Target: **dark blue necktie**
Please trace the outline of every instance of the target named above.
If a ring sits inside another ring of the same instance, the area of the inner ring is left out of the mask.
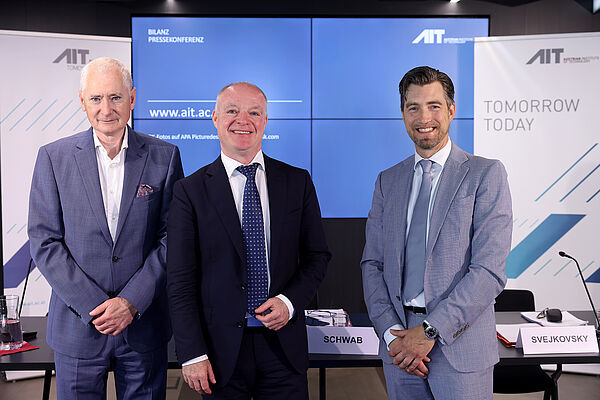
[[[424,290],[424,282],[425,262],[427,231],[427,219],[430,200],[432,181],[432,161],[424,159],[419,162],[423,172],[419,193],[414,207],[406,244],[405,253],[405,261],[403,287],[402,288],[404,301],[408,301],[413,299]]]
[[[254,315],[254,310],[267,300],[268,292],[268,284],[266,250],[263,218],[260,197],[255,181],[256,170],[259,165],[257,162],[246,166],[240,166],[236,169],[247,177],[243,196],[242,219],[242,230],[247,263],[248,288],[247,299],[247,310],[249,314]]]

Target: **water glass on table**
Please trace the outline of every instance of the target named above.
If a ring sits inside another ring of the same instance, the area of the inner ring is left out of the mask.
[[[18,311],[18,307],[19,299],[18,295],[0,295],[0,350],[10,350],[19,349],[23,343],[23,336]]]

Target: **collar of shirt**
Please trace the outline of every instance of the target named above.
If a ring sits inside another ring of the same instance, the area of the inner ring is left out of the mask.
[[[228,178],[230,178],[236,174],[242,174],[236,169],[241,165],[245,165],[240,162],[229,157],[222,152],[221,152],[220,156],[223,164],[225,168]],[[253,159],[248,165],[254,163],[258,163],[261,169],[265,171],[264,155],[260,149]]]
[[[123,149],[128,149],[128,137],[129,133],[128,128],[126,126],[120,150],[113,160],[116,162],[120,161],[121,154],[123,154]],[[95,148],[100,151],[101,154],[108,157],[108,153],[100,141],[94,128],[93,131],[93,139]]]
[[[442,170],[448,158],[451,150],[452,142],[449,138],[445,146],[428,159],[435,163],[440,165]],[[417,164],[423,159],[419,154],[415,152],[414,169],[415,171],[417,168]]]

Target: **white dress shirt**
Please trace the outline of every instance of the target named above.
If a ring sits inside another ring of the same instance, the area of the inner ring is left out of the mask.
[[[270,285],[269,261],[270,257],[270,217],[268,193],[267,188],[266,177],[263,152],[260,150],[248,165],[255,163],[260,164],[256,171],[255,181],[259,194],[261,203],[263,219],[265,241],[267,258],[267,272]],[[237,168],[243,164],[227,156],[221,152],[221,160],[225,168],[233,196],[240,224],[242,220],[243,200],[245,185],[247,178]]]
[[[255,163],[260,164],[256,171],[255,181],[260,197],[262,210],[267,260],[267,269],[268,287],[270,287],[270,218],[269,203],[264,158],[262,150],[259,150],[255,157],[248,165]],[[243,196],[247,177],[237,170],[238,166],[245,165],[227,156],[221,151],[221,160],[225,168],[233,196],[240,223],[242,222]],[[288,308],[289,313],[288,320],[294,315],[294,307],[286,296],[279,293],[276,297],[282,300]],[[203,355],[182,363],[185,366],[208,359],[208,355]]]
[[[123,188],[125,159],[128,146],[128,133],[126,128],[119,153],[112,159],[108,156],[108,152],[101,143],[95,131],[93,133],[93,137],[95,148],[103,203],[106,217],[111,237],[114,241],[116,234]]]
[[[451,150],[451,140],[449,139],[446,145],[432,156],[428,159],[433,162],[432,167],[432,190],[428,209],[426,235],[426,243],[427,243],[432,209],[435,202],[440,177]],[[421,166],[418,164],[423,158],[418,153],[414,153],[414,170],[413,181],[408,206],[406,234],[404,238],[408,237],[413,212],[421,184],[423,173]],[[427,307],[423,291],[404,305],[419,307]],[[392,329],[404,329],[401,325],[397,324],[388,329],[384,334],[384,338],[388,346],[396,337],[389,331]]]

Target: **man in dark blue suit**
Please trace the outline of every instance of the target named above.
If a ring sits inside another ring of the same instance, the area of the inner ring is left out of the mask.
[[[174,182],[183,176],[179,152],[175,146],[132,130],[126,125],[135,103],[135,92],[129,71],[117,60],[99,57],[82,69],[80,99],[92,127],[88,130],[40,147],[31,185],[28,231],[32,257],[52,288],[48,319],[47,340],[55,354],[58,399],[105,399],[107,373],[114,369],[118,399],[145,399],[164,398],[166,394],[167,343],[171,335],[165,289],[166,277],[166,231],[167,215]]]
[[[168,251],[167,288],[178,358],[182,362],[184,379],[193,389],[213,399],[308,399],[307,380],[308,356],[304,311],[325,275],[329,256],[315,190],[308,172],[267,157],[260,149],[267,120],[267,100],[263,92],[252,84],[241,82],[226,86],[219,94],[212,119],[217,129],[222,153],[216,160],[175,185],[168,223]]]

